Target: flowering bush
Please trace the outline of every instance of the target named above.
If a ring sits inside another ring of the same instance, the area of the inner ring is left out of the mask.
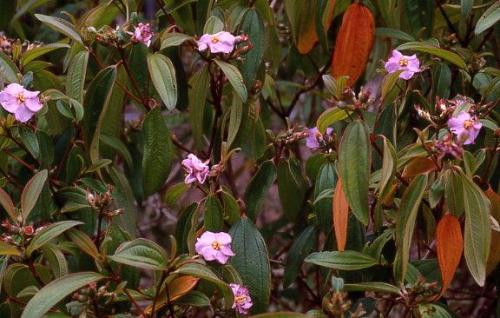
[[[498,156],[500,132],[498,127],[500,86],[498,59],[500,7],[498,1],[259,0],[127,1],[3,1],[0,12],[0,153],[0,317],[274,317],[492,317],[499,313],[500,209]]]

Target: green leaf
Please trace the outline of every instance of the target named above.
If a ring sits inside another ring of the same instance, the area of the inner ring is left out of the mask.
[[[464,210],[463,189],[462,181],[460,175],[456,173],[451,169],[447,169],[444,174],[444,194],[446,206],[447,206],[450,213],[457,217],[459,217],[463,214]]]
[[[2,241],[0,241],[0,256],[19,256],[21,255],[21,251],[15,246]]]
[[[158,53],[154,54],[148,54],[147,59],[148,66],[152,81],[155,88],[168,110],[172,110],[175,108],[177,101],[177,87],[175,71],[175,67],[169,58],[161,54]]]
[[[479,19],[476,24],[474,32],[477,36],[483,32],[496,24],[500,18],[500,4],[497,0],[496,2],[494,2],[492,6],[487,9]]]
[[[401,45],[396,48],[398,50],[409,50],[427,53],[441,58],[450,62],[463,69],[466,69],[466,65],[463,59],[457,54],[452,52],[435,46],[428,43],[422,42],[409,42]]]
[[[184,306],[202,307],[206,307],[210,306],[210,300],[206,295],[201,292],[194,290],[192,291],[191,291],[187,294],[176,300],[175,303]]]
[[[132,157],[129,151],[126,146],[121,139],[118,138],[113,136],[101,135],[100,138],[102,143],[116,151],[125,161],[125,162],[130,169],[134,168],[133,167]]]
[[[110,255],[106,256],[111,260],[115,262],[145,269],[160,270],[166,269],[168,260],[165,250],[157,244],[151,241],[140,238],[127,242],[123,243],[116,249],[115,254],[111,256]]]
[[[244,34],[248,35],[249,40],[253,47],[249,52],[245,54],[245,57],[240,69],[245,83],[248,89],[252,87],[258,71],[261,65],[266,47],[266,36],[265,27],[257,9],[253,8],[246,11],[241,22],[240,29]]]
[[[60,235],[64,232],[75,226],[83,224],[82,222],[76,221],[61,221],[49,225],[49,226],[45,227],[35,235],[28,246],[25,253],[29,256],[34,251],[40,248],[52,240]]]
[[[478,186],[469,178],[462,173],[460,173],[463,189],[463,195],[465,216],[464,235],[464,254],[466,262],[470,272],[474,279],[480,286],[484,286],[486,277],[486,264],[489,255],[491,239],[491,231],[489,218],[490,216],[490,202]]]
[[[450,314],[446,309],[441,306],[437,304],[419,304],[418,307],[418,311],[420,315],[421,318],[451,318],[456,316]]]
[[[329,233],[332,229],[332,219],[333,189],[334,189],[338,179],[335,165],[331,162],[327,160],[321,167],[318,173],[317,173],[314,190],[314,200],[313,204],[319,227],[320,226],[324,233]]]
[[[11,198],[8,193],[6,193],[0,186],[0,204],[5,210],[10,217],[12,221],[16,222],[21,221],[18,218],[19,214],[15,207],[13,202]]]
[[[307,190],[307,182],[303,176],[301,167],[299,161],[295,159],[289,159],[287,160],[283,160],[278,164],[277,179],[279,196],[283,211],[285,215],[289,220],[294,221],[299,217],[300,213],[303,209],[305,199]]]
[[[214,62],[218,65],[225,75],[227,79],[228,79],[234,90],[241,98],[242,102],[246,102],[248,96],[246,88],[241,74],[237,67],[229,63],[219,60],[215,59]]]
[[[24,220],[27,220],[30,213],[34,207],[37,202],[41,192],[48,177],[48,170],[42,170],[33,176],[28,182],[25,186],[21,194],[21,204],[22,216]]]
[[[203,127],[205,108],[206,100],[208,92],[209,86],[209,75],[208,66],[206,65],[191,77],[189,84],[190,88],[189,93],[189,113],[192,130],[193,137],[196,145],[198,146],[201,144],[203,133]]]
[[[20,318],[41,318],[53,307],[60,301],[75,291],[91,283],[104,278],[102,275],[92,272],[82,272],[78,273],[70,274],[57,279],[44,286],[34,297],[30,299],[23,312]]]
[[[17,74],[20,73],[17,67],[10,59],[6,54],[1,51],[0,52],[0,79],[8,83],[19,83],[18,79]]]
[[[112,194],[117,206],[118,207],[123,209],[124,213],[117,218],[118,223],[124,228],[131,237],[135,237],[136,229],[137,209],[135,201],[133,192],[129,183],[126,177],[122,172],[117,169],[113,167],[109,171],[109,173],[114,185],[114,188]]]
[[[376,28],[375,33],[376,37],[387,37],[400,40],[407,41],[415,41],[415,38],[409,34],[400,30],[396,29],[383,27]]]
[[[49,267],[51,270],[55,278],[59,278],[68,274],[68,263],[63,253],[60,248],[55,245],[51,244],[46,244],[42,249],[43,256],[47,259]]]
[[[396,84],[402,71],[397,71],[395,72],[386,74],[382,80],[381,97],[381,98],[384,102],[386,98],[392,90],[392,89],[396,87]]]
[[[206,198],[204,208],[205,206],[204,222],[205,230],[215,232],[219,232],[223,229],[224,223],[223,208],[219,200],[216,195],[212,194]]]
[[[70,64],[68,70],[66,77],[66,95],[72,98],[81,103],[83,102],[84,87],[87,69],[88,64],[89,52],[85,50],[82,50],[75,55],[72,59]]]
[[[342,252],[336,251],[317,252],[313,253],[306,257],[305,262],[332,269],[341,270],[352,271],[359,270],[371,267],[378,264],[377,260],[369,256],[356,251],[347,250]]]
[[[450,94],[450,88],[452,84],[452,80],[451,71],[449,67],[444,63],[439,63],[434,69],[432,74],[433,78],[433,93],[434,99],[437,97],[444,98],[448,98]]]
[[[70,22],[61,18],[55,17],[39,14],[35,14],[35,17],[43,23],[47,24],[51,28],[56,31],[63,34],[81,44],[83,44],[81,37]]]
[[[347,200],[352,211],[358,220],[365,225],[367,225],[369,212],[368,199],[369,181],[371,161],[371,147],[366,126],[362,121],[357,120],[350,123],[347,127],[341,141],[339,156],[339,171],[343,184]]]
[[[232,249],[236,255],[231,258],[231,263],[240,275],[243,281],[244,285],[248,287],[254,304],[252,308],[252,313],[258,313],[266,311],[268,309],[271,285],[271,271],[268,252],[265,242],[259,231],[251,221],[244,216],[240,221],[234,224],[231,228],[229,232],[232,238]]]
[[[293,243],[289,250],[286,260],[286,264],[283,283],[285,288],[294,282],[298,275],[302,264],[307,255],[310,253],[314,246],[315,241],[314,237],[316,232],[314,226],[308,226],[298,237]]]
[[[261,207],[263,201],[267,192],[276,179],[276,168],[274,164],[273,160],[268,160],[261,165],[256,173],[251,180],[246,189],[244,197],[248,215],[252,220],[255,220]]]
[[[185,42],[185,41],[194,40],[194,38],[186,34],[180,33],[166,33],[162,38],[161,47],[160,49],[162,50],[166,48],[174,46],[178,46]]]
[[[85,233],[77,229],[73,228],[66,232],[66,234],[72,242],[76,244],[80,250],[81,250],[96,260],[100,260],[100,255],[98,250],[95,244],[89,236]]]
[[[19,134],[23,143],[34,158],[38,158],[40,154],[40,149],[37,136],[34,131],[30,128],[21,126],[20,128],[19,126]]]
[[[230,110],[228,129],[227,144],[228,149],[234,141],[239,131],[243,117],[243,104],[241,100],[237,94],[233,94],[232,103],[229,112]]]
[[[383,194],[387,186],[393,178],[396,171],[397,165],[397,155],[394,147],[388,139],[384,135],[383,140],[384,145],[383,150],[383,159],[382,164],[381,177],[378,189],[378,193]]]
[[[410,249],[418,211],[425,191],[428,180],[428,175],[424,174],[414,178],[404,193],[401,202],[399,209],[399,214],[396,223],[396,243],[398,248],[395,267],[396,278],[400,281],[404,279],[407,269],[410,256]]]
[[[25,52],[22,56],[20,61],[22,66],[26,66],[28,63],[41,56],[48,53],[61,48],[69,48],[71,47],[67,44],[63,43],[52,43],[50,44],[42,45],[31,49]]]
[[[231,308],[234,298],[231,290],[225,282],[218,278],[216,274],[210,269],[206,266],[198,263],[187,263],[176,270],[174,273],[194,276],[215,284],[221,291],[224,297],[225,307],[227,308]]]
[[[326,110],[319,116],[317,120],[316,125],[318,129],[321,133],[325,133],[326,129],[333,124],[346,118],[347,118],[350,112],[349,110],[337,107],[333,107]]]
[[[142,163],[143,173],[143,181],[144,195],[148,196],[159,190],[164,183],[170,171],[170,167],[173,157],[173,146],[170,137],[170,132],[162,115],[160,108],[155,108],[148,113],[145,118],[143,127],[144,139],[144,151]]]
[[[347,291],[365,291],[383,293],[388,293],[398,295],[400,294],[400,289],[397,287],[393,285],[383,282],[367,282],[363,283],[349,284],[344,284],[344,290]]]
[[[100,160],[99,147],[100,138],[102,127],[106,124],[105,121],[106,114],[108,110],[117,75],[117,70],[115,66],[110,66],[100,71],[94,78],[88,87],[85,96],[85,111],[83,121],[83,133],[84,139],[87,145],[90,145],[89,151],[91,162],[94,166]]]

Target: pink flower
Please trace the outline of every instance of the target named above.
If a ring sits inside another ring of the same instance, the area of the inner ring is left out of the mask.
[[[233,36],[230,32],[222,31],[215,34],[203,34],[197,42],[199,51],[204,51],[209,49],[211,53],[231,53],[234,49],[236,43],[240,42],[246,38],[243,36]]]
[[[152,32],[151,27],[149,23],[139,23],[135,28],[133,33],[132,34],[132,40],[133,42],[142,43],[147,46],[149,47],[154,33]]]
[[[482,125],[478,119],[471,116],[468,112],[462,111],[455,117],[450,118],[448,121],[448,126],[451,132],[457,136],[465,145],[469,144],[473,144],[475,140],[478,135]]]
[[[222,264],[226,264],[230,257],[235,255],[230,246],[232,239],[230,235],[224,232],[213,233],[209,231],[205,231],[197,240],[195,244],[195,248],[196,252],[200,255],[207,261],[211,261],[216,260]]]
[[[187,173],[185,179],[185,183],[188,184],[198,181],[201,185],[204,183],[209,173],[209,168],[207,163],[201,161],[197,156],[193,154],[189,154],[187,159],[182,160],[182,165]]]
[[[385,64],[385,68],[388,73],[393,73],[399,71],[403,71],[399,77],[403,79],[408,80],[413,77],[414,73],[420,72],[420,63],[416,55],[408,56],[402,55],[398,50],[393,50],[392,55],[389,59]]]
[[[234,297],[234,302],[232,306],[233,309],[236,309],[237,312],[242,315],[246,315],[249,313],[249,309],[253,306],[253,303],[249,293],[248,288],[238,284],[232,284],[234,283],[228,285],[232,288],[232,290]]]
[[[31,119],[31,117],[43,107],[43,105],[40,100],[38,96],[40,92],[38,91],[31,91],[27,90],[22,86],[16,83],[11,83],[0,92],[0,103],[5,110],[13,114],[18,121],[22,122],[26,122]]]
[[[308,129],[308,135],[306,139],[306,146],[311,149],[314,150],[320,148],[321,144],[324,140],[324,136],[320,133],[317,127],[313,127],[313,128]],[[326,135],[330,135],[333,131],[333,129],[331,128],[327,128],[326,133]]]

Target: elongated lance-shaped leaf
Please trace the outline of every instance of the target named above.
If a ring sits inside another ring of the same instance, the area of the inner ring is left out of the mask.
[[[352,211],[358,220],[366,226],[368,223],[369,210],[368,197],[369,185],[367,181],[370,175],[371,157],[371,147],[366,126],[361,120],[356,120],[349,124],[345,131],[341,142],[339,156],[339,171],[343,184],[343,189],[350,207]]]
[[[417,215],[425,190],[428,180],[428,175],[426,174],[415,177],[406,190],[403,195],[399,209],[399,213],[396,226],[397,230],[396,235],[397,253],[394,267],[396,280],[402,281],[405,277],[410,256],[410,249]]]
[[[155,88],[164,103],[169,110],[173,110],[175,108],[177,101],[177,87],[175,71],[175,67],[170,59],[162,54],[157,53],[155,54],[148,54],[147,61],[150,75]]]

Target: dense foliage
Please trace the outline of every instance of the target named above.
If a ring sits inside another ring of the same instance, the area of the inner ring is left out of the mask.
[[[487,0],[290,0],[24,1],[0,0],[0,268],[0,317],[240,317],[493,317],[500,314],[500,248],[499,143],[500,49],[500,2]]]

